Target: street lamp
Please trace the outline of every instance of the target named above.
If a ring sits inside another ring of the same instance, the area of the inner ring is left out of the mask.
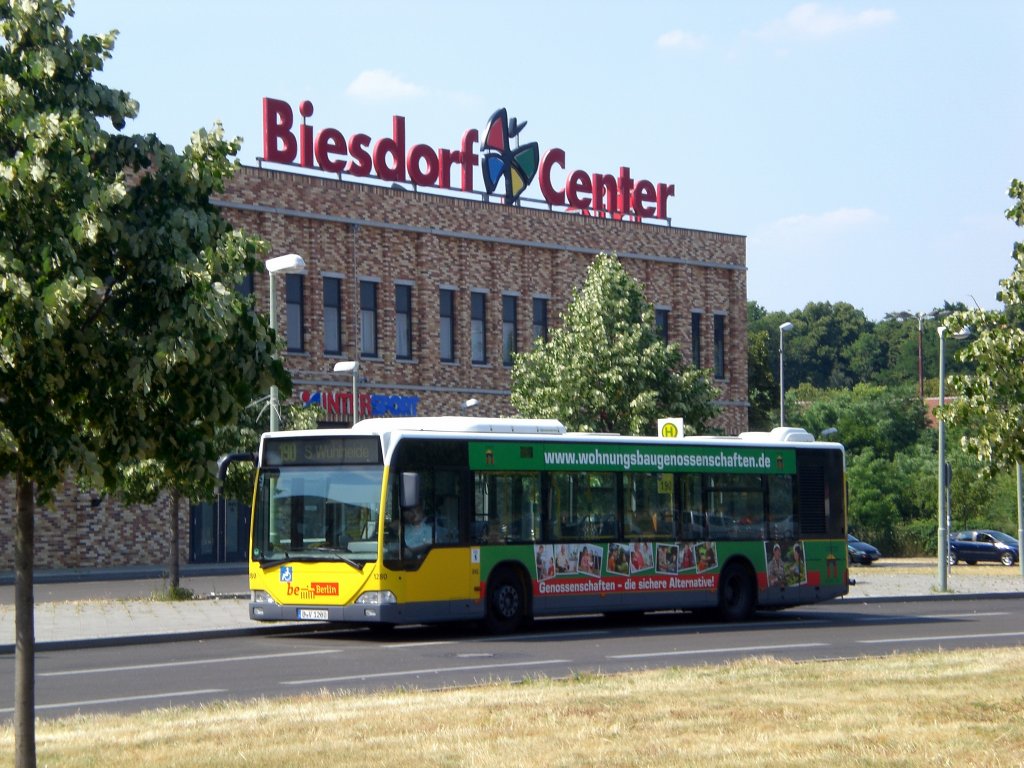
[[[938,557],[937,574],[937,588],[939,592],[947,592],[948,562],[948,503],[947,490],[948,482],[945,455],[945,426],[942,411],[945,395],[945,326],[939,326],[937,330],[939,338],[939,405],[938,430],[938,471],[937,494],[938,520],[937,553]],[[968,338],[972,332],[966,327],[954,333],[953,337],[960,340]]]
[[[275,277],[276,273],[289,273],[303,270],[305,266],[303,258],[297,254],[292,253],[266,260],[265,266],[269,274],[269,295],[270,327],[275,333],[276,340],[277,323]],[[279,423],[278,389],[277,385],[272,385],[270,392],[270,431],[277,431]]]
[[[779,326],[779,369],[780,413],[780,427],[785,427],[784,410],[784,362],[783,358],[784,348],[784,334],[792,330],[794,327],[792,323],[787,321],[783,323]]]
[[[359,361],[341,361],[334,364],[334,371],[340,373],[347,373],[352,375],[352,424],[355,425],[358,420],[358,381]]]

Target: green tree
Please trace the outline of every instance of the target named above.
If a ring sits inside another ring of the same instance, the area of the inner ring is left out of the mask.
[[[168,522],[170,541],[167,564],[169,595],[176,595],[180,587],[180,567],[179,526],[181,499],[204,500],[214,497],[216,489],[217,473],[215,465],[204,456],[197,465],[189,464],[187,451],[176,452],[169,450],[170,460],[148,459],[121,467],[116,481],[118,494],[126,503],[153,503],[167,490]],[[256,452],[261,434],[269,429],[269,411],[249,407],[244,410],[237,421],[217,427],[213,442],[213,455],[219,457],[229,453]],[[293,404],[283,409],[280,429],[314,429],[322,409]],[[239,498],[246,498],[252,491],[252,474],[234,464],[228,486]],[[176,432],[176,425],[168,424],[163,437]],[[248,481],[235,477],[248,474]],[[266,398],[251,404],[257,405]]]
[[[772,349],[778,352],[779,326],[785,322],[793,322],[794,328],[785,335],[785,377],[787,389],[801,383],[809,383],[818,388],[851,386],[859,380],[856,365],[859,361],[855,356],[855,346],[860,337],[870,332],[872,325],[861,311],[846,303],[810,302],[804,308],[786,312],[777,311],[757,313],[751,316],[748,304],[748,334],[765,331]],[[873,359],[874,350],[856,351],[861,358]],[[777,358],[772,365],[772,370],[778,372]]]
[[[759,322],[766,315],[765,310],[755,302],[748,301],[747,307],[748,327],[748,400],[750,404],[748,422],[750,430],[769,430],[777,420],[777,412],[773,417],[773,412],[777,410],[778,380],[776,376],[777,364],[776,346],[772,342],[767,329]]]
[[[33,575],[35,503],[47,501],[68,471],[97,484],[112,485],[119,466],[148,457],[197,472],[216,456],[215,426],[235,421],[242,407],[275,382],[288,389],[288,376],[273,355],[275,342],[264,318],[255,316],[231,288],[259,267],[257,243],[230,231],[209,200],[232,171],[237,142],[226,142],[218,131],[197,133],[181,156],[154,136],[113,135],[104,128],[108,121],[119,132],[138,109],[127,93],[97,83],[93,77],[111,55],[115,35],[74,37],[66,22],[72,6],[59,0],[26,3],[0,0],[0,281],[0,473],[15,476],[15,764],[20,768],[35,766]]]
[[[826,429],[833,428],[837,430],[836,436],[853,455],[870,448],[875,455],[891,461],[896,454],[907,449],[916,443],[925,429],[925,408],[910,386],[889,387],[867,384],[858,384],[851,389],[837,389],[821,390],[804,384],[790,392],[794,405],[786,412],[792,414],[789,420],[792,424],[802,426],[813,434],[819,435]]]
[[[953,397],[946,407],[944,414],[948,421],[964,428],[961,444],[982,460],[988,473],[1011,469],[1024,462],[1024,365],[1024,325],[1020,321],[1024,312],[1024,243],[1015,242],[1013,252],[1014,269],[1009,276],[1000,281],[997,299],[1005,306],[1003,311],[976,309],[957,312],[949,316],[947,326],[951,328],[970,327],[972,335],[968,343],[960,348],[956,358],[972,362],[974,371],[950,376],[950,393]],[[1024,182],[1014,179],[1008,192],[1014,203],[1005,216],[1019,226],[1024,226]]]
[[[892,552],[896,526],[901,516],[899,502],[904,479],[894,476],[891,459],[877,456],[872,448],[868,447],[855,457],[849,457],[847,472],[849,507],[848,526],[860,537],[870,540],[887,552]]]
[[[654,312],[638,282],[630,277],[614,255],[599,254],[590,266],[584,285],[575,291],[558,327],[551,333],[548,342],[537,341],[533,350],[516,356],[512,370],[511,402],[526,417],[558,418],[571,430],[634,434],[653,433],[658,417],[683,416],[688,430],[702,430],[717,410],[712,401],[718,395],[707,370],[683,368],[677,344],[664,344],[655,331]]]

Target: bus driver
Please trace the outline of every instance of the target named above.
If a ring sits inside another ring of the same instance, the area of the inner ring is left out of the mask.
[[[433,543],[433,525],[426,519],[421,504],[403,509],[403,536],[404,544],[403,551],[406,557],[418,557],[423,555]]]

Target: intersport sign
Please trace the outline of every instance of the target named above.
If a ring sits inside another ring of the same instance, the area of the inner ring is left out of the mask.
[[[298,104],[299,121],[288,102],[267,97],[263,99],[263,161],[326,172],[468,193],[498,194],[507,205],[515,204],[536,179],[543,202],[551,206],[590,215],[638,220],[649,218],[667,220],[667,200],[675,194],[674,185],[633,178],[630,168],[621,165],[616,174],[569,169],[565,150],[555,147],[541,154],[537,142],[520,143],[519,136],[527,124],[508,117],[506,108],[499,109],[490,117],[482,134],[475,128],[466,129],[455,147],[437,147],[408,141],[405,116],[393,115],[390,135],[375,138],[366,133],[345,133],[334,127],[317,128],[312,121],[314,106],[308,99]],[[484,189],[475,186],[479,176]]]

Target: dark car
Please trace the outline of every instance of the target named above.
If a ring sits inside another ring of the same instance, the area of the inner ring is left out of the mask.
[[[973,565],[980,561],[1000,562],[1011,567],[1019,560],[1019,542],[1013,537],[1000,531],[990,530],[970,530],[956,532],[950,535],[948,561],[951,566],[961,561]]]
[[[865,565],[870,565],[881,557],[880,551],[872,545],[862,541],[857,538],[852,534],[848,534],[848,556],[850,562]]]

